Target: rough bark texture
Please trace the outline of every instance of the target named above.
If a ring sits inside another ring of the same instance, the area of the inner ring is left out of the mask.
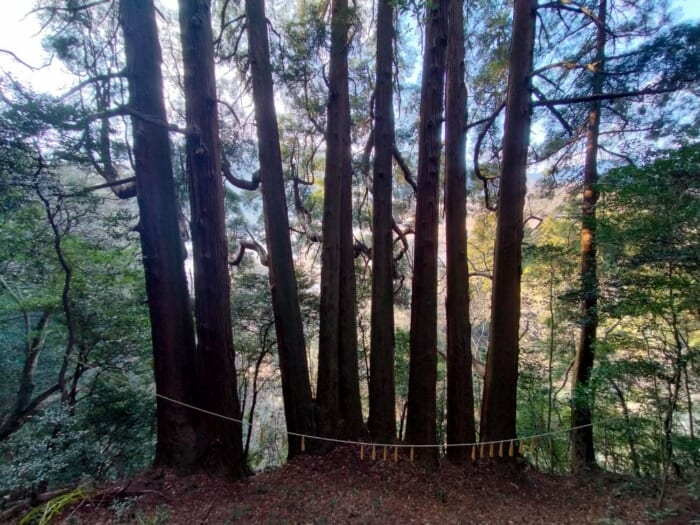
[[[445,61],[447,38],[447,0],[437,0],[428,4],[421,92],[415,236],[414,263],[411,304],[409,384],[406,435],[408,443],[429,444],[436,442],[437,317],[437,272],[439,185]],[[428,461],[437,458],[437,449],[422,449],[418,455]]]
[[[274,98],[264,0],[246,0],[247,25],[254,105],[257,127],[258,145],[269,267],[269,275],[275,321],[287,429],[292,432],[308,434],[314,434],[312,399],[302,320],[298,299],[297,284],[293,263],[278,127]],[[301,453],[300,438],[289,435],[288,458]]]
[[[349,93],[348,84],[348,41],[349,13],[347,0],[334,0],[332,4],[330,60],[329,71],[329,97],[327,110],[326,165],[324,183],[324,197],[321,302],[317,399],[319,408],[320,430],[323,435],[332,436],[358,437],[362,425],[357,364],[355,285],[352,228],[352,203],[351,186],[352,178]]]
[[[588,116],[586,139],[586,151],[584,169],[580,261],[580,274],[583,298],[581,303],[582,325],[575,361],[572,389],[572,427],[586,426],[573,431],[571,437],[572,453],[571,464],[573,472],[596,466],[593,438],[591,397],[585,393],[588,389],[594,361],[596,336],[598,321],[597,307],[598,293],[595,234],[596,230],[596,206],[599,194],[595,186],[598,179],[597,166],[598,144],[602,102],[598,100],[591,103]],[[606,29],[607,0],[601,0],[598,11],[598,21],[596,40],[596,68],[593,74],[593,95],[603,94]]]
[[[179,0],[179,13],[183,58],[187,129],[192,130],[186,140],[187,166],[190,188],[191,223],[195,280],[195,310],[197,341],[197,357],[196,364],[198,405],[202,408],[230,418],[241,419],[237,393],[230,307],[230,285],[225,227],[225,216],[219,142],[218,118],[210,11],[210,2],[206,0]],[[244,469],[242,459],[241,424],[226,419],[200,414],[198,418],[196,453],[202,469],[213,473],[224,472],[235,478],[242,476]]]
[[[446,307],[447,335],[447,444],[473,442],[475,438],[474,405],[471,369],[471,327],[469,317],[469,296],[467,254],[466,208],[466,97],[464,55],[464,21],[462,0],[449,0],[448,13],[448,29],[446,91],[445,173],[446,259],[447,284]],[[455,462],[465,461],[469,450],[461,447],[449,447],[447,451],[448,457]]]
[[[194,330],[184,264],[184,257],[178,224],[178,211],[175,196],[170,144],[167,128],[132,117],[135,169],[140,221],[140,233],[151,327],[156,388],[157,393],[186,403],[193,403],[195,348]],[[123,31],[131,107],[141,114],[151,115],[162,122],[166,122],[161,69],[161,50],[158,38],[153,0],[120,0],[120,20]],[[188,472],[193,470],[196,462],[194,421],[195,415],[191,410],[158,397],[157,402],[157,429],[156,464]]]
[[[521,263],[521,247],[523,232],[523,210],[526,192],[526,172],[531,114],[530,93],[535,27],[536,0],[515,0],[506,111],[495,245],[490,334],[482,408],[480,435],[482,441],[509,439],[516,437],[516,402],[518,373]]]
[[[377,49],[376,66],[377,76],[375,102],[373,192],[373,220],[371,340],[368,426],[373,439],[380,442],[392,442],[396,435],[394,360],[394,329],[392,261],[393,251],[392,210],[392,165],[394,134],[392,73],[394,28],[393,23],[393,9],[389,0],[379,0],[377,19]]]

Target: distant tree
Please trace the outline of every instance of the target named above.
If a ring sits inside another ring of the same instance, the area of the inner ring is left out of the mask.
[[[586,153],[584,165],[581,240],[580,271],[582,290],[581,312],[582,318],[581,332],[574,365],[571,427],[577,429],[572,432],[572,471],[596,466],[590,400],[584,395],[577,395],[577,389],[584,391],[588,389],[594,360],[596,335],[598,324],[597,304],[598,300],[598,284],[596,258],[596,208],[598,197],[597,183],[598,177],[598,148],[602,103],[599,99],[591,103],[588,115],[586,137]],[[607,17],[607,0],[601,0],[598,6],[594,66],[594,72],[592,78],[592,95],[599,95],[603,92],[605,71],[605,49],[607,37],[606,21]]]
[[[697,379],[699,351],[696,335],[699,329],[700,288],[700,146],[696,144],[655,155],[643,166],[612,169],[601,177],[598,188],[601,193],[599,228],[600,266],[606,293],[601,298],[601,315],[610,320],[612,327],[599,343],[603,360],[598,370],[594,370],[591,389],[598,384],[599,398],[609,390],[620,406],[628,424],[646,422],[652,437],[643,440],[629,433],[635,426],[625,430],[631,460],[639,467],[639,457],[647,457],[643,470],[656,473],[663,481],[672,473],[681,478],[686,468],[698,468],[697,410],[694,405],[698,388]],[[628,409],[632,401],[643,407],[636,413]]]
[[[226,236],[216,88],[211,21],[211,3],[207,0],[180,0],[179,5],[187,127],[186,148],[189,186],[194,270],[195,314],[197,339],[196,380],[197,401],[200,408],[234,419],[241,418],[237,391],[230,309],[230,284]],[[200,413],[197,417],[196,457],[200,468],[205,471],[225,473],[234,478],[242,477],[246,468],[242,460],[241,425],[228,419]]]

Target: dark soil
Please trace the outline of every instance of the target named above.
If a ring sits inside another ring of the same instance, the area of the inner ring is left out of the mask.
[[[431,472],[404,459],[397,462],[360,458],[356,448],[339,448],[323,456],[303,456],[280,468],[260,473],[244,481],[228,482],[203,476],[178,477],[169,472],[150,473],[140,478],[95,490],[89,498],[65,511],[58,522],[66,524],[102,524],[125,523],[154,524],[215,524],[238,523],[265,524],[458,524],[581,524],[585,523],[618,524],[654,523],[648,510],[655,506],[654,491],[629,479],[598,472],[579,478],[551,476],[523,466],[485,464],[463,467],[446,464]],[[664,516],[663,523],[690,523],[686,509],[676,509],[675,514]]]

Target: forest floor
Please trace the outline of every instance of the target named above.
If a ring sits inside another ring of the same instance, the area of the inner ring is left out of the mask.
[[[339,448],[323,456],[303,456],[280,468],[268,470],[240,482],[227,482],[202,476],[178,477],[169,472],[156,472],[94,490],[89,497],[67,509],[55,523],[72,524],[216,524],[239,523],[264,524],[453,524],[626,524],[649,523],[679,524],[700,523],[700,502],[691,498],[671,497],[665,513],[655,512],[655,488],[640,481],[600,472],[577,478],[552,476],[524,466],[507,466],[484,463],[462,469],[447,463],[430,472],[404,459],[397,462],[360,458],[357,449]]]

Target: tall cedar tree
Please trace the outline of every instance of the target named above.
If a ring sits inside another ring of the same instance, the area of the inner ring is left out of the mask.
[[[394,140],[393,89],[392,75],[394,28],[393,21],[393,10],[390,0],[379,0],[377,10],[376,90],[375,95],[373,193],[373,220],[371,338],[368,426],[373,439],[382,442],[394,441],[396,431],[394,363],[393,261],[392,204],[392,156]]]
[[[446,258],[447,287],[446,304],[447,338],[447,444],[456,443],[475,442],[474,404],[471,368],[471,327],[469,317],[469,296],[467,254],[466,208],[466,96],[464,55],[465,56],[463,0],[449,0],[448,15],[446,94],[445,169]],[[447,457],[456,462],[464,462],[468,451],[461,447],[449,447]]]
[[[509,74],[495,243],[490,333],[482,407],[480,437],[482,441],[486,441],[515,438],[516,433],[516,403],[518,374],[521,260],[521,246],[523,234],[523,210],[526,192],[526,174],[531,114],[530,96],[537,0],[515,0],[514,5],[512,39],[509,60]]]
[[[293,265],[278,127],[274,97],[264,0],[246,0],[246,7],[249,54],[258,140],[258,145],[267,245],[270,264],[269,278],[273,305],[287,429],[293,433],[314,434],[312,399],[302,320],[298,299],[297,283]],[[301,453],[300,440],[297,436],[289,436],[288,457]]]
[[[196,330],[197,334],[196,387],[199,407],[233,419],[240,419],[240,415],[231,324],[230,289],[225,231],[225,218],[213,49],[209,0],[179,0],[179,13],[183,59],[187,130],[186,153],[190,195],[192,240],[193,246]],[[230,420],[200,413],[197,431],[197,455],[202,469],[213,473],[224,472],[234,478],[242,477],[245,470],[242,457],[241,424]]]
[[[184,253],[178,226],[178,213],[175,195],[170,143],[167,128],[163,125],[132,116],[135,170],[140,218],[139,228],[142,250],[151,327],[156,387],[157,393],[189,404],[193,404],[195,350],[194,327],[190,309],[190,301],[184,266]],[[120,0],[120,22],[123,30],[126,60],[126,70],[130,97],[129,106],[139,114],[148,114],[164,124],[166,120],[161,69],[161,50],[158,38],[153,0]],[[158,397],[157,402],[157,424],[156,465],[173,467],[183,472],[192,471],[196,465],[195,446],[194,413],[189,409]]]
[[[585,393],[588,389],[594,360],[598,316],[597,312],[598,284],[596,258],[596,206],[598,199],[598,191],[596,187],[598,180],[597,163],[602,101],[596,100],[591,103],[588,115],[584,172],[581,237],[580,272],[582,291],[581,313],[582,317],[581,332],[575,360],[573,380],[572,411],[572,428],[579,427],[571,433],[572,471],[595,466],[595,455],[593,439],[591,398]],[[595,67],[592,78],[592,96],[603,94],[605,59],[607,0],[601,0],[598,10]]]
[[[421,91],[419,134],[419,150],[415,233],[414,266],[412,285],[410,335],[410,354],[406,436],[409,443],[420,444],[432,444],[436,441],[437,322],[437,267],[439,188],[445,64],[447,41],[447,0],[437,0],[426,5],[427,15]],[[428,462],[437,458],[437,450],[430,448],[422,459]]]
[[[327,107],[326,158],[322,234],[323,238],[317,399],[320,419],[319,424],[322,434],[328,436],[358,437],[362,427],[362,421],[357,358],[356,323],[356,297],[352,226],[352,179],[350,113],[348,78],[349,29],[351,14],[347,0],[333,0],[331,11],[331,37],[329,76],[329,97]]]

